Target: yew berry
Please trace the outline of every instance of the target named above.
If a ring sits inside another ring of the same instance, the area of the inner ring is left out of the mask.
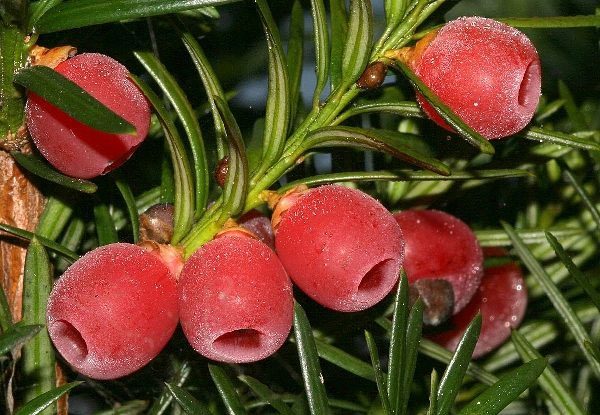
[[[75,83],[110,109],[132,124],[136,130],[136,134],[111,134],[96,130],[79,122],[33,93],[29,94],[26,110],[26,122],[33,141],[40,152],[56,169],[70,176],[87,179],[101,175],[113,170],[126,161],[147,135],[150,121],[150,109],[147,101],[142,93],[130,78],[128,70],[117,61],[105,55],[94,53],[84,53],[73,57],[59,64],[55,70]]]
[[[429,336],[434,341],[450,350],[455,350],[468,325],[479,310],[482,316],[482,325],[480,335],[473,354],[473,358],[481,357],[504,343],[510,335],[511,329],[518,327],[524,316],[527,305],[527,291],[520,268],[514,263],[509,263],[504,265],[487,268],[478,290],[469,304],[460,312],[451,318],[450,322],[452,329]]]
[[[467,225],[457,218],[445,212],[434,210],[406,210],[395,214],[394,217],[400,226],[405,242],[405,257],[403,266],[410,284],[422,279],[442,279],[447,281],[452,285],[454,296],[454,314],[461,310],[470,300],[479,286],[483,272],[483,254],[475,235]]]
[[[384,298],[397,282],[403,255],[403,241],[400,229],[393,217],[379,202],[361,191],[335,185],[328,185],[309,190],[299,196],[290,195],[297,200],[282,214],[276,230],[275,243],[277,253],[293,281],[302,291],[323,306],[336,310],[348,312],[362,310],[372,306]],[[285,203],[285,197],[279,203]]]
[[[523,33],[507,25],[491,19],[479,17],[464,17],[449,22],[437,32],[423,39],[409,58],[408,63],[423,82],[468,125],[488,139],[504,137],[517,133],[529,123],[533,116],[540,97],[541,81],[541,65],[535,47]],[[420,104],[429,117],[444,128],[451,130],[448,125],[422,97],[418,96]]]
[[[175,277],[170,270],[157,256],[138,246],[125,243],[116,243],[103,246],[89,252],[69,267],[55,285],[50,296],[47,309],[47,325],[50,336],[57,349],[67,362],[83,375],[97,379],[113,379],[132,373],[146,364],[156,356],[166,344],[176,328],[178,319],[177,292]]]
[[[277,351],[286,339],[291,328],[293,313],[293,300],[291,283],[282,265],[273,250],[260,241],[236,232],[224,234],[202,246],[187,260],[180,275],[179,290],[180,322],[184,333],[192,347],[199,353],[212,360],[231,363],[246,363],[266,358]]]

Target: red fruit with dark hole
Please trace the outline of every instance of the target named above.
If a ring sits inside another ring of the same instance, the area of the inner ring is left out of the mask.
[[[180,321],[185,335],[194,349],[207,358],[218,361],[232,363],[246,363],[266,358],[276,352],[285,341],[291,328],[293,313],[293,300],[291,283],[281,263],[271,248],[256,239],[238,234],[224,235],[200,247],[186,262],[180,276],[179,287]]]
[[[94,53],[84,53],[69,59],[58,65],[55,70],[75,83],[110,109],[132,124],[136,129],[136,134],[112,134],[98,131],[79,122],[33,93],[29,94],[26,110],[27,127],[38,150],[56,169],[69,176],[87,179],[101,175],[113,170],[126,161],[147,135],[150,121],[150,109],[147,101],[142,93],[130,78],[128,70],[117,61],[105,55]]]
[[[237,222],[240,226],[250,231],[261,241],[273,249],[275,249],[274,234],[270,219],[257,210],[256,209],[252,209],[240,217]]]
[[[178,319],[177,290],[175,278],[158,257],[135,245],[123,243],[115,243],[98,248],[88,253],[70,266],[54,286],[48,303],[47,320],[48,331],[55,346],[67,362],[83,375],[97,379],[113,379],[132,373],[146,364],[158,354],[170,339],[177,325]]]
[[[388,294],[397,282],[403,256],[403,241],[400,229],[393,217],[379,202],[361,191],[340,186],[328,185],[309,190],[297,199],[293,205],[283,213],[276,232],[275,242],[277,253],[293,281],[301,290],[320,304],[331,309],[348,312],[363,310],[376,304]]]
[[[470,300],[479,286],[483,273],[483,254],[475,235],[467,225],[457,218],[445,212],[434,210],[409,210],[395,213],[395,218],[402,230],[405,242],[405,257],[403,267],[411,284],[420,279],[443,279],[451,283],[454,293],[454,314],[461,310]]]
[[[478,291],[468,305],[451,319],[452,329],[428,337],[448,349],[454,351],[468,325],[480,310],[482,317],[482,325],[480,335],[472,357],[477,358],[488,353],[502,344],[510,337],[511,329],[519,326],[524,316],[527,305],[527,291],[520,268],[514,262],[500,266],[487,268]]]
[[[479,17],[465,17],[451,21],[439,30],[435,36],[421,53],[417,47],[418,52],[410,62],[418,77],[437,94],[465,123],[488,139],[505,137],[516,133],[525,127],[531,120],[535,112],[541,92],[541,67],[537,51],[529,39],[520,31],[495,20]],[[432,120],[450,131],[452,129],[420,95],[418,99],[423,109]]]

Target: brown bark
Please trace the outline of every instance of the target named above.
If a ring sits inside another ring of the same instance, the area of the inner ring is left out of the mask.
[[[31,231],[35,228],[44,206],[44,198],[38,189],[32,184],[18,167],[11,156],[4,151],[0,151],[0,222]],[[17,321],[21,319],[23,279],[23,271],[27,243],[6,234],[0,232],[0,282],[9,302],[14,320]]]

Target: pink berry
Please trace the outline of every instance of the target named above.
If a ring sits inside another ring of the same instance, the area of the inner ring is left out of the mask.
[[[179,288],[180,320],[184,333],[193,348],[208,359],[231,363],[251,362],[266,358],[277,351],[287,338],[293,320],[293,300],[291,283],[281,263],[273,251],[263,243],[250,237],[237,234],[225,234],[200,247],[186,262],[181,273]]]
[[[97,379],[113,379],[132,373],[146,364],[158,354],[170,339],[177,325],[178,319],[176,279],[158,257],[135,245],[123,243],[116,243],[100,247],[88,253],[71,265],[54,286],[48,303],[47,314],[47,326],[52,341],[65,360],[79,372],[86,376]]]
[[[537,51],[529,39],[521,32],[507,25],[494,20],[480,17],[463,17],[450,22],[443,27],[431,38],[424,40],[428,45],[418,47],[410,63],[418,77],[437,94],[465,123],[488,139],[505,137],[516,133],[522,129],[531,121],[539,101],[541,86],[541,67]],[[418,96],[420,104],[429,117],[444,128],[451,130],[448,125],[422,97]]]
[[[252,209],[240,217],[237,222],[240,226],[250,231],[261,241],[273,249],[275,249],[274,234],[270,219],[259,211],[255,209]]]
[[[455,350],[460,339],[467,327],[478,311],[480,311],[483,319],[479,338],[472,358],[478,358],[488,353],[502,344],[510,337],[511,328],[518,327],[524,316],[527,305],[527,291],[520,268],[514,262],[500,266],[487,268],[478,291],[468,305],[451,319],[452,330],[435,334],[429,338],[450,350]]]
[[[126,161],[145,138],[149,129],[150,117],[149,105],[143,94],[129,77],[129,71],[117,61],[105,55],[94,53],[84,53],[73,57],[59,64],[55,69],[133,125],[136,129],[136,134],[112,134],[98,131],[79,122],[33,93],[29,95],[26,110],[27,127],[38,150],[56,169],[70,176],[87,179],[101,175],[113,170]]]
[[[418,280],[425,279],[443,279],[451,283],[454,293],[454,314],[461,310],[470,300],[477,290],[483,274],[483,254],[475,235],[467,225],[457,218],[445,212],[434,210],[409,210],[395,213],[395,218],[402,230],[405,242],[405,253],[404,266],[409,282],[413,283]]]
[[[298,198],[283,214],[276,231],[275,241],[277,253],[293,281],[302,291],[323,306],[336,310],[348,312],[362,310],[374,305],[384,298],[396,284],[403,256],[403,241],[400,229],[393,217],[379,202],[361,191],[334,185],[328,185],[309,190]]]

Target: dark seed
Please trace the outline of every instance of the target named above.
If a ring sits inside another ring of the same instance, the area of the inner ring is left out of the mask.
[[[454,294],[451,283],[442,279],[420,279],[411,284],[410,289],[410,303],[414,304],[419,296],[421,297],[424,305],[423,321],[425,325],[437,326],[449,319],[452,315],[454,304]]]
[[[156,204],[147,209],[144,213],[140,215],[140,240],[150,240],[160,244],[165,244],[170,242],[173,234],[174,220],[174,206],[171,204],[165,203],[167,204]]]

